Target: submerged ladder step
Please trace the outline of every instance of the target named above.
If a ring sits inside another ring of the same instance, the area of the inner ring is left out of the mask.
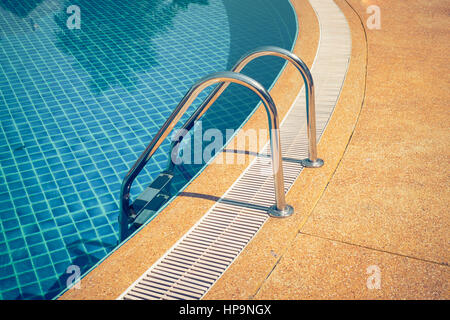
[[[136,214],[134,218],[133,224],[138,227],[144,224],[149,218],[153,217],[156,213],[170,198],[170,186],[174,175],[173,173],[163,172],[153,181],[149,187],[145,189],[143,193],[133,202],[132,207]]]

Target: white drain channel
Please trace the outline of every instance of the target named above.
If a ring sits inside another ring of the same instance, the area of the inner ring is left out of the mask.
[[[232,263],[269,217],[266,209],[275,202],[270,157],[256,157],[239,178],[202,218],[170,249],[134,283],[117,299],[201,299]],[[320,39],[315,61],[311,70],[314,79],[316,91],[316,104],[317,132],[319,140],[335,107],[346,74],[351,52],[351,42],[350,31],[344,15],[332,0],[309,0],[317,15],[320,27]],[[285,191],[288,191],[302,170],[299,160],[308,157],[307,147],[305,94],[303,88],[281,125],[281,139],[285,185]],[[268,155],[268,148],[267,144],[261,153]]]

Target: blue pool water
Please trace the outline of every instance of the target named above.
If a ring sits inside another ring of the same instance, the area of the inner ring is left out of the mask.
[[[229,69],[242,54],[260,45],[274,45],[291,49],[296,33],[295,17],[287,0],[147,0],[135,1],[105,0],[101,1],[23,0],[0,0],[0,299],[51,299],[66,288],[67,268],[72,265],[80,266],[82,274],[115,248],[118,240],[118,227],[117,223],[120,185],[124,176],[191,85],[206,74]],[[258,98],[247,89],[231,85],[203,118],[203,130],[213,127],[222,130],[240,127],[257,106]],[[285,63],[270,56],[251,63],[244,71],[269,88]],[[133,185],[132,194],[137,195],[166,167],[169,140],[161,147]],[[184,166],[182,175],[177,169],[173,193],[184,187],[189,180],[185,173],[193,176],[203,168],[204,164]],[[72,4],[81,8],[81,29],[67,29],[66,21],[70,15],[65,11]],[[207,95],[206,91],[196,100],[196,105]],[[183,120],[193,111],[193,106]]]

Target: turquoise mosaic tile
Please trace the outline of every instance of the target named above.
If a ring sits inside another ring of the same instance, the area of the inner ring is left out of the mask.
[[[290,49],[296,32],[294,16],[287,0],[158,0],[122,1],[0,0],[0,299],[51,299],[66,288],[69,265],[78,265],[83,273],[115,248],[118,240],[117,223],[120,185],[124,176],[192,84],[206,74],[227,69],[245,52],[260,45],[276,45]],[[246,89],[232,85],[203,118],[203,128],[238,128],[258,104],[258,98]],[[133,186],[132,193],[135,198],[166,166],[169,141],[165,141]],[[272,58],[263,58],[250,64],[244,71],[269,88],[285,62]],[[81,8],[81,29],[67,29],[67,9],[72,4]],[[173,192],[185,186],[187,179],[178,168]],[[204,165],[186,165],[183,170],[193,177]],[[208,94],[207,90],[196,100],[196,105]],[[192,107],[183,120],[193,111]]]

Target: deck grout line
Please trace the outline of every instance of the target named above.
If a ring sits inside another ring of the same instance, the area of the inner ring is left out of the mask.
[[[438,265],[446,267],[450,267],[446,262],[439,262],[422,258],[409,255],[403,254],[397,252],[389,251],[373,247],[363,245],[351,242],[327,237],[318,235],[319,234],[313,234],[300,231],[299,231],[297,235],[305,235],[325,240],[334,242],[348,245],[366,249],[377,252],[384,253],[392,255],[411,259],[431,264],[436,265]]]

